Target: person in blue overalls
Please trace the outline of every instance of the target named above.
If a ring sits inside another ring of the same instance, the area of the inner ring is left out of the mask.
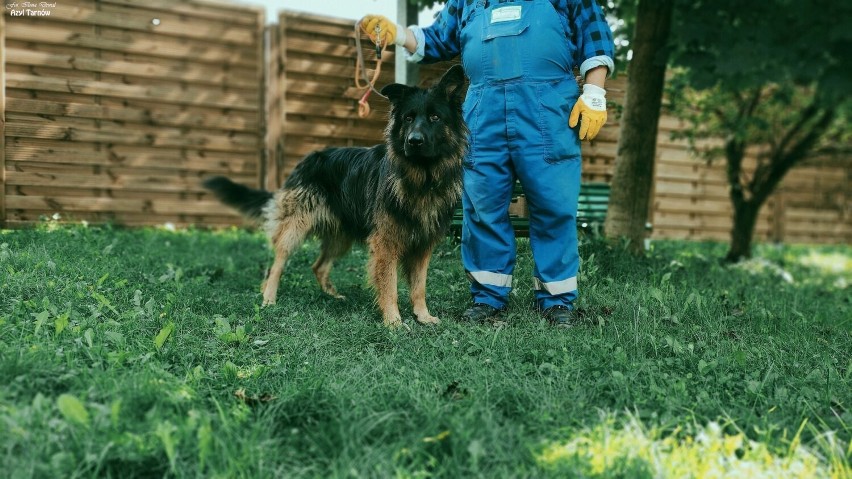
[[[520,180],[528,202],[530,242],[535,266],[533,280],[537,305],[543,316],[557,326],[571,326],[576,320],[573,304],[578,295],[577,280],[579,265],[576,218],[581,176],[580,139],[593,139],[606,119],[605,80],[613,68],[613,36],[595,0],[449,0],[429,28],[399,26],[382,16],[368,15],[361,20],[361,29],[375,40],[377,25],[381,41],[406,47],[410,61],[430,63],[459,56],[471,83],[462,110],[470,131],[470,148],[464,167],[462,262],[471,282],[472,306],[461,315],[463,320],[481,322],[498,319],[507,306],[516,258],[515,237],[508,213],[515,177]],[[584,79],[582,96],[572,70],[576,65]]]

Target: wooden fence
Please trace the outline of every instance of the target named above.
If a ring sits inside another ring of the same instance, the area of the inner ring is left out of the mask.
[[[164,223],[208,225],[239,224],[241,219],[215,202],[199,188],[200,177],[223,173],[245,184],[277,188],[305,153],[328,146],[372,145],[381,140],[389,104],[375,94],[369,98],[373,113],[366,120],[357,116],[357,101],[364,92],[354,86],[355,50],[353,22],[302,13],[282,12],[276,25],[263,28],[263,13],[250,8],[191,0],[179,2],[152,0],[141,7],[131,0],[67,1],[58,4],[47,18],[6,17],[0,41],[5,37],[5,138],[4,195],[0,195],[0,220],[11,226],[30,223],[58,211],[71,220],[112,221],[130,225]],[[671,140],[671,133],[683,127],[676,119],[664,115],[660,122],[651,217],[654,238],[728,239],[732,214],[722,162],[708,165],[691,155],[684,142]],[[852,174],[848,158],[838,161],[814,159],[790,172],[762,211],[755,235],[760,240],[819,243],[852,243]],[[594,142],[583,144],[583,181],[610,181],[613,174],[620,123],[615,110]],[[424,87],[439,77],[450,62],[421,68],[419,84]],[[394,51],[386,51],[378,87],[394,81]],[[625,81],[617,78],[607,83],[609,101],[623,105]],[[367,41],[362,48],[372,75],[376,54]]]
[[[662,116],[657,146],[652,215],[654,237],[667,238],[729,240],[732,221],[732,207],[730,202],[724,160],[708,164],[691,154],[685,142],[671,140],[671,134],[684,126],[677,120],[669,116]],[[761,209],[755,231],[755,240],[800,243],[852,244],[852,171],[849,158],[812,158],[790,171]],[[745,158],[744,169],[748,176],[752,173],[756,165],[755,156]]]
[[[236,217],[203,194],[198,181],[207,174],[224,173],[242,181],[257,183],[260,172],[262,136],[264,130],[262,32],[265,14],[258,9],[204,1],[63,0],[39,9],[49,14],[13,16],[7,7],[1,36],[5,38],[5,137],[3,192],[4,209],[0,213],[6,225],[29,224],[58,212],[68,220],[109,221],[130,225],[173,223],[216,225],[233,224]]]

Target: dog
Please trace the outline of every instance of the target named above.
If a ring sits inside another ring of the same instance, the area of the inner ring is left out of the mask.
[[[389,99],[391,106],[388,123],[384,131],[384,143],[371,147],[333,147],[308,154],[295,168],[282,187],[275,193],[249,188],[222,177],[210,178],[203,183],[221,202],[238,210],[246,216],[262,220],[275,255],[274,261],[262,286],[264,307],[275,303],[281,275],[288,257],[310,234],[316,235],[321,241],[321,253],[312,268],[322,290],[333,297],[343,299],[329,279],[333,262],[345,254],[356,241],[366,243],[369,249],[368,274],[385,325],[392,328],[402,325],[398,302],[398,270],[400,266],[410,287],[410,298],[417,321],[422,324],[437,324],[440,320],[429,313],[425,299],[427,270],[434,247],[445,237],[462,192],[462,163],[468,147],[468,129],[462,117],[464,75],[461,66],[457,65],[448,70],[436,84],[426,89],[391,83],[380,91]]]

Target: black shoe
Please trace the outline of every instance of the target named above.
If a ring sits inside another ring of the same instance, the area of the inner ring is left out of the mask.
[[[578,323],[578,318],[575,311],[563,305],[557,305],[548,308],[541,312],[542,317],[548,321],[553,326],[561,328],[570,328],[574,326]]]
[[[504,311],[503,309],[499,309],[483,303],[475,303],[465,311],[461,316],[461,320],[465,322],[481,323],[497,321],[501,318]]]

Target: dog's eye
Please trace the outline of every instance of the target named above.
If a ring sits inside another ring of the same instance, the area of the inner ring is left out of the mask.
[[[404,121],[408,123],[410,123],[414,121],[414,116],[412,115],[405,115],[404,117]]]
[[[436,122],[440,120],[440,118],[438,115],[432,114],[431,116],[430,114],[429,120],[432,122]]]

